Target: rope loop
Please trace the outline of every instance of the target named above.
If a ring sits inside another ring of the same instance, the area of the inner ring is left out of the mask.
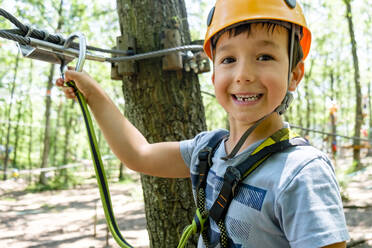
[[[34,28],[30,25],[25,25],[27,29],[27,32],[25,36],[24,37],[26,38],[31,37],[32,33],[34,30]]]
[[[204,230],[204,225],[205,223],[208,219],[208,214],[207,216],[203,216],[198,207],[196,210],[196,212],[194,218],[191,224],[186,227],[183,232],[177,248],[184,248],[187,243],[187,242],[191,236],[191,235],[203,232]]]
[[[193,229],[194,233],[199,233],[204,231],[204,224],[208,218],[208,216],[203,216],[201,213],[199,208],[197,208],[192,224],[194,227]]]
[[[59,33],[55,34],[55,35],[58,40],[58,44],[60,45],[63,45],[65,41],[64,36],[63,38],[62,34]]]
[[[41,30],[41,31],[43,34],[43,39],[44,41],[48,41],[49,36],[50,36],[49,32],[48,32],[45,30]]]

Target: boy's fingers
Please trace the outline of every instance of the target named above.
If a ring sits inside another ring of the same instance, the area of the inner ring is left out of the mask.
[[[65,73],[65,82],[72,81],[70,80],[77,81],[78,81],[79,78],[81,78],[81,73],[79,72],[77,72],[73,70],[67,70]]]
[[[75,70],[76,68],[72,66],[68,66],[67,69],[71,71],[77,71]],[[85,72],[84,69],[82,72],[86,73]]]
[[[60,87],[62,87],[64,84],[64,80],[62,78],[58,78],[56,81],[56,85]]]
[[[65,94],[66,97],[70,99],[74,99],[76,96],[72,88],[68,87],[65,87],[63,90]]]

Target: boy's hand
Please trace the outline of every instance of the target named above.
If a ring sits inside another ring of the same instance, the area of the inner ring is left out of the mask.
[[[72,71],[70,67],[69,68],[65,73],[65,81],[61,78],[57,79],[55,84],[59,87],[61,87],[67,98],[71,99],[75,99],[75,94],[73,88],[66,86],[65,82],[72,81],[74,81],[78,89],[84,96],[87,102],[89,101],[89,98],[92,93],[94,89],[99,84],[85,72],[77,72],[73,70]]]

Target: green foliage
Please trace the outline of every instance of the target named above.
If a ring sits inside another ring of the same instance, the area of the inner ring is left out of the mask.
[[[0,145],[4,145],[8,122],[11,126],[10,132],[10,146],[14,147],[15,143],[16,131],[19,136],[17,159],[13,158],[15,152],[11,153],[10,168],[29,169],[40,167],[40,159],[43,146],[45,101],[46,96],[46,85],[50,67],[47,63],[25,59],[20,59],[16,83],[15,96],[13,100],[13,110],[9,112],[10,91],[14,76],[14,63],[17,50],[13,42],[1,38],[0,46]],[[116,41],[115,35],[118,31],[116,11],[113,2],[107,3],[95,1],[84,4],[74,0],[68,1],[53,1],[28,0],[26,1],[3,1],[2,6],[25,24],[30,24],[37,28],[46,30],[50,33],[60,32],[64,37],[76,31],[81,31],[86,35],[89,45],[108,48],[113,47]],[[71,105],[71,101],[64,99],[62,92],[53,86],[51,94],[52,100],[52,109],[50,122],[51,128],[51,146],[49,156],[49,162],[53,161],[53,165],[61,165],[83,159],[89,159],[90,155],[80,109]],[[110,74],[110,66],[106,64],[87,62],[84,70],[91,71],[92,76],[96,78],[115,100],[111,84],[114,83],[106,76]],[[36,190],[62,188],[76,185],[80,181],[75,177],[69,177],[67,186],[64,177],[57,176],[49,181],[50,185],[45,186],[33,185]],[[62,6],[62,25],[60,30],[56,31],[60,6]],[[0,29],[16,28],[9,22],[1,20]],[[22,115],[18,123],[16,114],[22,110]],[[102,151],[108,151],[107,144],[103,143]],[[57,65],[54,80],[59,76]],[[66,143],[66,135],[69,131],[71,134]],[[101,35],[110,29],[110,35]],[[3,159],[0,154],[0,165]]]
[[[353,67],[347,23],[345,17],[345,7],[343,1],[323,1],[301,0],[313,38],[312,48],[305,65],[306,71],[305,77],[299,86],[296,99],[286,115],[286,119],[296,125],[304,125],[309,122],[309,128],[331,132],[329,113],[331,98],[338,104],[337,121],[337,132],[349,136],[354,136],[355,92],[353,82]],[[13,109],[9,112],[10,94],[11,87],[14,82],[15,64],[17,49],[14,43],[0,38],[0,144],[4,146],[8,123],[11,124],[10,145],[14,147],[16,142],[16,134],[20,135],[16,159],[11,152],[11,167],[22,169],[40,168],[40,159],[43,145],[46,86],[50,65],[43,62],[20,59],[18,73],[15,81],[16,85]],[[119,32],[115,1],[102,1],[94,0],[87,3],[75,0],[21,0],[0,0],[0,5],[24,23],[46,30],[51,33],[61,33],[64,37],[76,31],[84,32],[90,45],[105,48],[114,47]],[[52,100],[51,127],[51,147],[49,155],[50,164],[55,166],[90,158],[90,154],[80,111],[77,105],[65,100],[61,92],[54,86],[51,93]],[[361,74],[362,92],[366,92],[372,75],[370,62],[372,31],[371,5],[366,0],[353,0],[353,13]],[[200,0],[186,0],[189,24],[193,40],[203,39],[206,28],[206,18],[214,1]],[[95,78],[122,109],[123,103],[120,81],[109,80],[110,64],[87,61],[84,69]],[[208,129],[227,128],[227,116],[214,97],[203,93],[203,97]],[[202,74],[199,78],[202,91],[214,94],[210,78],[212,74]],[[36,190],[46,188],[64,188],[64,178],[57,175],[47,186],[33,185]],[[315,146],[329,150],[329,144],[325,143],[323,135],[310,133],[310,138]],[[0,29],[15,28],[8,21],[0,21]],[[110,154],[106,141],[100,143],[103,154]],[[69,178],[69,186],[78,184],[80,179]],[[350,144],[351,140],[338,140],[340,146]],[[369,131],[369,124],[366,120],[362,126]],[[60,71],[56,68],[54,80],[58,77]],[[22,113],[18,123],[16,120],[18,112]],[[369,99],[363,94],[364,101],[368,104]],[[61,27],[57,31],[58,21],[61,20]],[[369,109],[363,109],[365,113],[370,116]],[[0,164],[2,159],[0,154]]]

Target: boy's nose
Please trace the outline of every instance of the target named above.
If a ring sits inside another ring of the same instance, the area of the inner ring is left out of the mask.
[[[246,83],[253,82],[254,80],[254,70],[251,66],[245,65],[241,65],[236,72],[236,80],[234,80],[238,83]]]

